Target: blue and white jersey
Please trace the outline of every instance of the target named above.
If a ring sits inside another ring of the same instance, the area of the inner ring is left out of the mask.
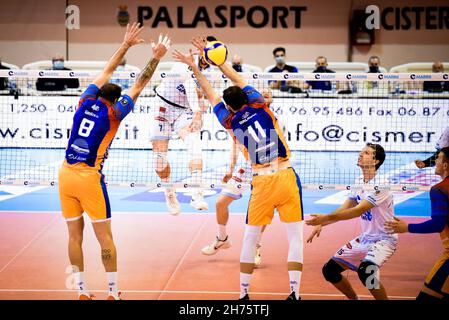
[[[389,239],[396,241],[398,237],[396,233],[392,235],[386,232],[384,224],[385,222],[393,219],[394,215],[394,208],[393,195],[390,190],[374,190],[374,186],[382,184],[374,178],[367,183],[364,182],[363,177],[358,177],[355,182],[355,187],[350,192],[348,196],[349,199],[354,200],[359,204],[361,201],[366,200],[375,206],[370,210],[362,214],[360,219],[362,232],[361,241],[377,241],[385,239]]]

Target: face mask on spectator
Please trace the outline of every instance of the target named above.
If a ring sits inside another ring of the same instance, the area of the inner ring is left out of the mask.
[[[234,70],[238,72],[242,72],[242,68],[241,64],[233,64],[232,66]]]
[[[370,65],[369,68],[370,72],[373,73],[378,73],[379,71],[379,67],[375,65]]]
[[[318,66],[317,68],[317,72],[321,73],[326,71],[327,70],[326,66]]]
[[[285,57],[281,56],[277,56],[279,57],[275,57],[275,59],[276,63],[280,64],[285,62]]]
[[[59,70],[64,68],[64,61],[60,60],[56,60],[54,61],[53,62],[53,68]]]

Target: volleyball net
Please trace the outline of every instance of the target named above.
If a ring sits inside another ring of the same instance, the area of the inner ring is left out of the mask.
[[[449,92],[445,91],[448,79],[448,74],[302,73],[241,73],[249,84],[261,91],[274,83],[279,89],[272,89],[273,99],[270,108],[285,128],[285,137],[290,148],[292,165],[297,171],[305,188],[320,189],[347,189],[361,173],[357,163],[359,151],[368,143],[381,144],[386,152],[386,159],[378,173],[383,187],[405,191],[426,189],[440,179],[433,174],[433,168],[418,169],[414,163],[416,159],[424,160],[436,151],[436,144],[449,123]],[[75,111],[81,94],[98,73],[87,71],[60,71],[0,70],[0,183],[23,185],[57,185],[58,170],[63,161]],[[111,146],[103,169],[108,185],[156,187],[162,186],[154,169],[151,130],[162,103],[153,90],[164,81],[174,81],[190,85],[191,74],[159,73],[155,74],[137,101],[134,109],[123,121]],[[232,138],[216,119],[211,106],[206,104],[201,133],[201,145],[203,165],[202,185],[206,188],[222,188],[222,177],[229,169]],[[173,132],[169,145],[168,158],[171,168],[171,182],[180,188],[190,185],[189,155],[183,142],[177,134]],[[205,74],[219,94],[232,83],[220,73],[210,72]],[[127,89],[133,84],[138,75],[133,72],[115,72],[112,81]],[[67,80],[78,79],[78,87],[69,85]],[[237,166],[245,166],[241,156]]]

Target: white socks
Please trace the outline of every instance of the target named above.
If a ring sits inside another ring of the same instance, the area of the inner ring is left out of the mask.
[[[238,298],[243,298],[248,292],[249,287],[250,279],[252,275],[250,274],[240,272],[240,297]]]
[[[295,292],[296,299],[299,299],[299,290],[301,279],[302,272],[300,271],[295,270],[291,270],[289,271],[288,271],[290,282],[290,288],[291,292]]]
[[[75,272],[73,273],[76,284],[78,291],[79,294],[84,294],[89,296],[89,293],[87,287],[85,283],[84,276],[84,272]]]
[[[218,224],[218,236],[219,240],[225,240],[227,236],[226,225],[222,225]]]
[[[111,295],[115,297],[118,297],[118,291],[117,276],[117,272],[106,272],[107,276],[109,292],[109,295]]]

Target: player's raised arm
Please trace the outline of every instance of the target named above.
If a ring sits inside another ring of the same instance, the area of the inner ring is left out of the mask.
[[[232,68],[232,66],[226,63],[223,64],[219,66],[219,67],[223,74],[227,77],[232,81],[234,85],[238,86],[243,89],[247,84],[246,80],[236,71]],[[205,47],[206,47],[207,42],[205,38],[200,36],[199,36],[192,38],[191,42],[198,50],[201,54],[203,52]]]
[[[133,86],[132,86],[128,92],[128,94],[133,100],[135,102],[142,91],[150,80],[156,69],[159,62],[164,56],[171,45],[171,40],[167,34],[164,38],[161,34],[159,37],[158,43],[156,45],[152,40],[151,43],[153,53],[153,57],[147,64],[140,74]]]
[[[221,101],[220,97],[215,91],[212,86],[206,78],[201,72],[197,66],[194,61],[192,50],[190,49],[188,54],[185,54],[177,50],[175,50],[172,56],[176,61],[184,63],[190,66],[200,86],[205,93],[207,98],[213,107]]]
[[[113,55],[109,60],[101,73],[97,76],[93,82],[98,88],[100,88],[109,81],[113,73],[125,55],[128,49],[133,46],[141,43],[145,43],[143,39],[139,38],[139,35],[143,29],[139,23],[134,23],[130,26],[128,23],[125,36],[123,41],[120,47]]]

